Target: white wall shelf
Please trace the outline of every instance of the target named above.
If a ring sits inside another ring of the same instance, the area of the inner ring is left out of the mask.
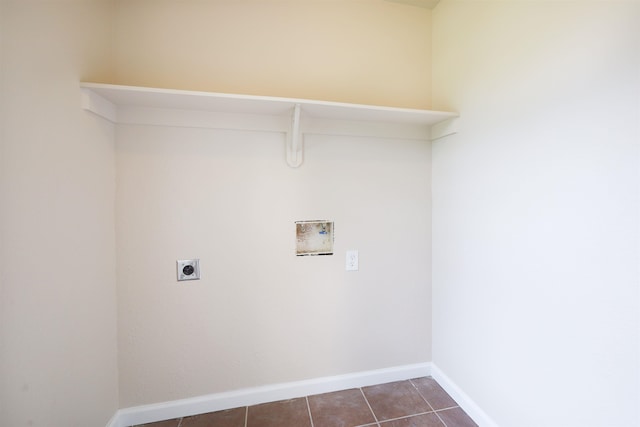
[[[127,86],[96,83],[80,83],[83,108],[101,116],[114,123],[257,130],[283,132],[287,135],[287,161],[290,166],[297,167],[302,163],[302,138],[304,134],[319,134],[388,137],[433,140],[455,133],[454,119],[458,117],[458,113],[298,99],[204,92]]]

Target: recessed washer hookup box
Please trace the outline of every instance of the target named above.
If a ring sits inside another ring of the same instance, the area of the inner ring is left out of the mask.
[[[320,220],[315,220],[311,221],[296,221],[296,256],[322,255],[333,255],[334,229],[334,224],[332,221]]]

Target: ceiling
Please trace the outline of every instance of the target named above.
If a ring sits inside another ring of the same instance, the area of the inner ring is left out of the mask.
[[[427,9],[432,9],[438,4],[440,0],[385,0],[387,1],[396,3],[400,3]]]

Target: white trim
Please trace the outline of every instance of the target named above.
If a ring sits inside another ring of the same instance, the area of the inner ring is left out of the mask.
[[[297,109],[300,115],[300,134],[310,134],[379,137],[426,140],[430,140],[430,128],[434,127],[433,133],[437,138],[457,132],[456,127],[451,125],[450,119],[458,117],[458,113],[438,111],[284,98],[177,90],[92,83],[81,83],[82,107],[114,123],[174,126],[202,128],[275,131],[287,133],[291,131],[291,114]],[[434,126],[444,122],[440,127]]]
[[[123,105],[117,107],[118,115],[117,124],[163,126],[212,129],[240,130],[274,132],[287,133],[289,119],[285,116],[234,113],[196,110],[188,110],[172,108],[159,108]]]
[[[106,427],[125,427],[120,424],[120,411],[117,411],[112,417],[107,424]]]
[[[192,91],[81,82],[80,86],[83,90],[93,92],[116,106],[132,106],[225,112],[250,114],[281,115],[289,116],[295,105],[299,104],[306,115],[313,118],[359,121],[431,125],[453,117],[458,117],[458,113],[450,112],[345,103],[316,100],[261,96]]]
[[[451,118],[435,124],[431,126],[430,131],[430,140],[433,141],[458,133],[459,123],[459,118]]]
[[[94,92],[88,89],[83,88],[81,91],[81,103],[83,108],[96,114],[104,118],[113,123],[117,122],[117,111],[116,107],[113,103]]]
[[[329,392],[427,376],[431,375],[431,362],[421,363],[341,375],[250,388],[201,396],[178,400],[121,409],[120,408],[106,427],[123,427],[227,409]]]
[[[436,381],[480,427],[499,427],[480,407],[477,403],[470,398],[466,393],[434,364],[432,362],[431,367],[431,375]]]
[[[117,107],[117,119],[116,124],[164,126],[194,128],[273,132],[284,133],[290,132],[291,116],[283,116],[260,114],[236,113],[168,108],[159,108],[123,105]],[[399,123],[356,121],[315,118],[301,115],[300,122],[300,134],[310,134],[340,136],[354,136],[398,139],[429,140],[429,127],[419,123]],[[107,113],[100,114],[94,103],[86,108],[105,117]],[[95,98],[99,95],[92,94]]]

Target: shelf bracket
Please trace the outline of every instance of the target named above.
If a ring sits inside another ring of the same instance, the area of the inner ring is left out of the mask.
[[[435,124],[431,126],[430,133],[430,141],[433,141],[458,133],[459,123],[459,117],[454,117]]]
[[[299,167],[303,161],[303,138],[300,130],[301,106],[298,102],[294,107],[292,113],[291,125],[289,131],[287,132],[286,139],[287,163],[290,167],[295,168]]]
[[[88,89],[82,88],[81,91],[81,104],[82,108],[100,116],[113,123],[117,123],[117,109],[115,105],[99,95]]]

